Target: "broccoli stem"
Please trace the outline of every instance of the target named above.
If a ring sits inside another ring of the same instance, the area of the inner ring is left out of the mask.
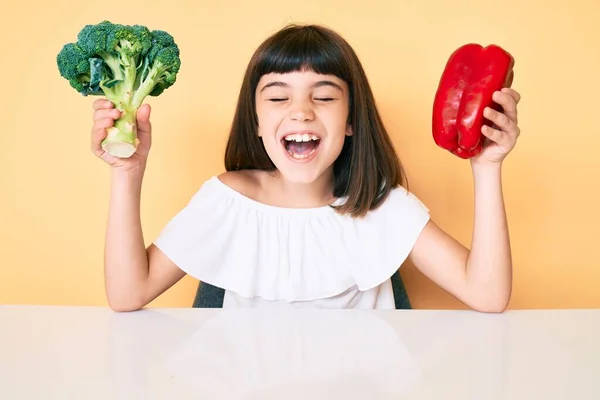
[[[124,86],[123,91],[130,96],[131,96],[133,92],[137,74],[137,70],[134,59],[128,56],[127,60],[128,62],[124,66],[124,78],[123,82]]]
[[[132,97],[129,87],[126,81],[109,88],[103,87],[106,98],[112,102],[117,109],[121,111],[121,117],[115,121],[113,127],[107,129],[107,136],[102,143],[102,147],[105,151],[113,156],[121,158],[128,158],[134,154],[139,143],[137,132],[137,107],[133,106],[131,101]]]
[[[113,156],[121,158],[130,158],[135,152],[139,143],[137,132],[137,122],[136,117],[139,106],[135,106],[132,102],[136,77],[136,64],[134,58],[122,54],[121,58],[123,65],[122,82],[110,88],[103,86],[103,90],[107,98],[115,104],[115,107],[121,111],[121,117],[115,122],[113,127],[107,129],[107,136],[102,143],[102,147],[105,151]]]
[[[113,127],[107,129],[107,137],[103,140],[102,145],[103,150],[115,157],[124,158],[131,157],[135,152],[139,143],[137,132],[137,124],[136,119],[138,109],[129,105],[124,106],[117,106],[121,112],[121,117],[115,121]]]
[[[99,55],[110,69],[114,80],[123,80],[123,75],[121,69],[121,65],[119,59],[114,55],[107,52],[100,52]]]
[[[157,83],[158,73],[157,69],[159,69],[156,62],[151,68],[145,79],[141,82],[139,86],[135,92],[132,99],[132,105],[137,108],[141,106],[144,100],[152,91]]]

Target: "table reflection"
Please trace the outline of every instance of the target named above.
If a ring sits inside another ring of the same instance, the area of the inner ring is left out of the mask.
[[[463,398],[499,399],[503,397],[508,359],[506,322],[503,316],[487,316],[465,313],[458,317],[435,312],[415,314],[405,314],[406,318],[394,319],[392,312],[335,311],[323,310],[255,310],[217,310],[208,318],[186,319],[151,311],[127,315],[115,314],[111,321],[110,349],[113,384],[118,398],[160,398],[156,389],[163,391],[162,395],[202,395],[212,399],[236,399],[305,398],[384,399],[397,399],[399,395],[438,394],[444,387]],[[152,384],[160,380],[160,386]]]

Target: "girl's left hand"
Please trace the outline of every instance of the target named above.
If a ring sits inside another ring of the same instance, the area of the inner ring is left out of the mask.
[[[503,112],[499,112],[487,107],[484,111],[484,117],[493,123],[494,126],[482,125],[482,133],[485,137],[482,151],[470,160],[475,164],[485,163],[501,163],[516,144],[517,139],[520,134],[520,129],[518,125],[518,116],[517,106],[521,97],[517,91],[511,88],[505,88],[493,94],[493,100],[502,107]]]

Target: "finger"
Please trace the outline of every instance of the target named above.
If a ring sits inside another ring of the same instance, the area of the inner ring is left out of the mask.
[[[150,111],[150,106],[146,104],[141,106],[138,110],[137,118],[139,143],[137,151],[141,156],[147,156],[149,153],[151,145],[151,134]]]
[[[501,130],[507,132],[515,130],[516,126],[516,123],[504,113],[495,110],[490,107],[486,107],[484,110],[484,117],[496,125]]]
[[[91,148],[92,152],[98,156],[100,156],[103,151],[101,147],[101,145],[102,141],[106,138],[107,134],[107,132],[106,128],[97,128],[99,129],[95,129],[92,133]]]
[[[105,129],[110,127],[114,125],[114,119],[110,118],[103,118],[96,121],[95,122],[93,126],[93,131],[95,131],[101,129]]]
[[[96,154],[97,156],[105,162],[110,165],[114,165],[118,160],[118,158],[114,156],[111,155],[102,149],[100,149]]]
[[[115,164],[117,160],[117,158],[111,155],[104,150],[101,146],[101,142],[96,143],[98,144],[94,143],[92,145],[92,153],[96,156],[101,159],[108,164],[111,165]]]
[[[106,99],[96,99],[92,104],[93,109],[95,110],[111,108],[114,108],[114,104],[110,101]]]
[[[510,94],[500,91],[496,91],[493,95],[493,100],[502,107],[502,109],[506,115],[516,123],[518,123],[518,119],[517,104],[514,98]]]
[[[150,120],[151,108],[149,104],[144,104],[138,109],[136,118],[137,120],[137,124],[138,132],[142,134],[151,134],[151,125]]]
[[[92,151],[96,151],[100,149],[102,141],[106,138],[107,134],[106,128],[102,130],[99,130],[95,131],[92,135],[92,141],[91,143]]]
[[[508,94],[514,99],[515,103],[519,103],[521,99],[521,96],[519,92],[512,88],[510,88],[506,87],[506,88],[501,89],[501,92]]]
[[[92,131],[92,149],[95,150],[100,147],[100,143],[107,135],[107,128],[114,126],[114,122],[111,118],[108,118],[97,121],[94,125]]]
[[[512,137],[507,133],[497,129],[492,128],[488,126],[484,125],[481,130],[483,135],[491,141],[495,143],[500,147],[502,151],[507,152],[515,145],[516,139]]]
[[[99,109],[95,111],[94,112],[93,118],[95,121],[108,118],[115,119],[115,120],[121,117],[121,112],[117,109],[112,108],[110,109]]]

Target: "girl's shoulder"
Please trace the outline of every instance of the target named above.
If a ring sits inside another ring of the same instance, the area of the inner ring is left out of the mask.
[[[402,186],[395,187],[390,191],[385,200],[380,206],[372,210],[363,218],[356,219],[346,215],[339,214],[334,208],[329,205],[306,208],[291,208],[273,205],[261,200],[264,189],[269,172],[257,170],[242,170],[240,171],[228,171],[211,177],[205,181],[191,199],[188,208],[193,204],[207,204],[219,205],[219,208],[236,209],[259,212],[267,215],[305,218],[310,217],[325,216],[330,217],[337,216],[342,219],[354,220],[356,224],[372,224],[376,222],[388,224],[387,219],[399,220],[397,218],[429,218],[429,209],[416,195]],[[330,204],[334,206],[344,203],[345,199],[341,198]]]
[[[232,196],[247,206],[256,206],[264,211],[281,212],[289,214],[302,214],[303,210],[311,214],[316,210],[333,209],[329,206],[308,208],[289,208],[269,205],[267,201],[262,201],[263,193],[268,186],[269,172],[260,170],[241,170],[239,171],[228,171],[212,177],[205,184],[213,189],[211,193]],[[377,208],[371,211],[367,216],[367,220],[371,219],[376,215],[380,215],[389,212],[429,212],[429,210],[421,200],[412,192],[402,186],[397,186],[390,191],[385,201]],[[342,204],[346,199],[342,198],[334,201],[331,205]]]
[[[220,181],[218,183],[225,185],[244,196],[250,198],[255,198],[257,192],[261,185],[261,176],[265,171],[253,170],[240,170],[238,171],[227,171],[211,178],[211,179]]]

